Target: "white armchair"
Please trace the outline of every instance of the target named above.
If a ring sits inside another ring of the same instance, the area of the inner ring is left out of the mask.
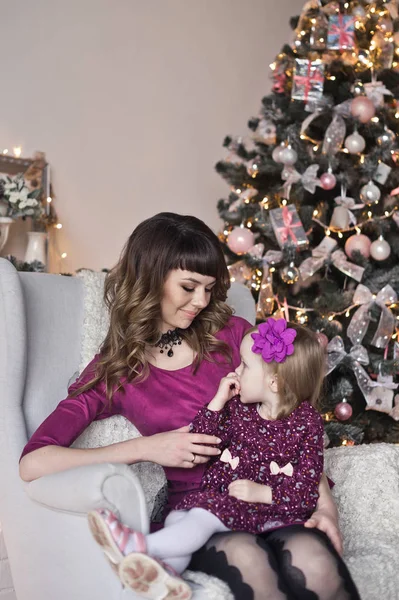
[[[135,598],[133,593],[123,589],[104,559],[101,551],[91,537],[85,514],[93,508],[103,506],[111,508],[129,525],[145,531],[148,522],[136,522],[136,515],[144,512],[134,510],[135,500],[133,483],[135,476],[128,466],[108,464],[78,468],[45,477],[25,485],[19,478],[18,463],[21,451],[32,433],[66,394],[68,382],[81,364],[80,350],[84,319],[83,284],[80,279],[55,275],[17,272],[8,260],[0,259],[0,468],[1,478],[0,501],[0,518],[18,600],[111,600]],[[256,310],[249,289],[236,285],[232,288],[230,298],[238,313],[254,323]],[[198,587],[193,598],[212,598]]]

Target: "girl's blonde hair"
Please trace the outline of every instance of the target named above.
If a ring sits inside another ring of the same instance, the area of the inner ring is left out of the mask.
[[[259,356],[266,367],[273,368],[277,376],[277,382],[278,392],[282,403],[282,407],[277,419],[287,416],[305,400],[318,410],[325,372],[325,351],[314,332],[307,328],[297,324],[289,322],[286,326],[298,332],[294,341],[294,353],[286,358],[285,362],[279,363],[275,362],[267,363]],[[248,331],[246,335],[258,331],[257,326]]]
[[[144,381],[149,376],[149,365],[146,355],[146,345],[154,346],[160,338],[159,326],[164,282],[169,272],[177,268],[216,278],[208,306],[201,311],[188,329],[180,331],[182,336],[194,351],[196,356],[193,366],[195,371],[203,359],[212,360],[211,352],[221,352],[231,361],[231,351],[226,343],[216,339],[214,334],[225,326],[232,314],[232,310],[225,302],[230,282],[228,271],[221,246],[217,237],[204,222],[193,216],[184,216],[172,213],[160,213],[138,225],[129,238],[115,267],[108,273],[105,284],[104,299],[110,313],[110,323],[92,379],[74,392],[74,396],[91,388],[100,382],[105,382],[107,399],[111,402],[113,393],[123,387],[122,379],[128,382]]]

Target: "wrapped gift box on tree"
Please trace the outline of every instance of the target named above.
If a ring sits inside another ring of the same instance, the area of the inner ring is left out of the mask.
[[[270,210],[270,220],[279,245],[282,249],[287,243],[292,244],[299,248],[306,248],[308,245],[308,240],[302,223],[295,207],[293,204]]]
[[[320,60],[313,61],[306,59],[295,59],[295,70],[293,78],[292,95],[292,99],[298,100],[306,102],[319,100],[323,97],[324,77],[324,66]]]
[[[349,15],[344,15],[340,14],[338,15],[334,15],[330,17],[328,30],[327,47],[330,49],[342,50],[340,49],[353,49],[355,46],[355,18]]]

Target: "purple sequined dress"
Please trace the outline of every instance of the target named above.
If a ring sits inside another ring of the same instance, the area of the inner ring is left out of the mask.
[[[196,507],[201,507],[213,513],[230,529],[258,533],[291,524],[305,522],[314,510],[318,499],[318,489],[323,469],[323,425],[321,416],[308,402],[304,402],[287,417],[276,421],[265,420],[259,415],[256,404],[243,405],[238,396],[230,401],[222,411],[210,411],[206,406],[200,410],[192,424],[194,431],[217,435],[222,439],[224,452],[209,463],[198,491],[189,492],[176,506],[176,510],[185,510]],[[231,482],[244,479],[271,486],[273,504],[249,503],[229,496],[228,487]]]

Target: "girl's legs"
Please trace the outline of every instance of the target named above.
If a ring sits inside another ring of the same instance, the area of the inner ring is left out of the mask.
[[[291,526],[259,536],[242,533],[232,533],[217,535],[207,542],[206,546],[194,555],[190,568],[207,572],[227,582],[237,600],[359,600],[359,595],[346,566],[333,548],[326,535],[316,529],[307,529],[302,526]]]
[[[219,519],[211,513],[201,508],[194,508],[188,511],[172,511],[165,521],[165,527],[159,531],[146,536],[147,550],[149,555],[163,560],[168,564],[173,567],[176,572],[182,573],[190,562],[192,553],[201,548],[206,541],[216,533],[229,531]],[[134,548],[128,551],[134,551]]]

